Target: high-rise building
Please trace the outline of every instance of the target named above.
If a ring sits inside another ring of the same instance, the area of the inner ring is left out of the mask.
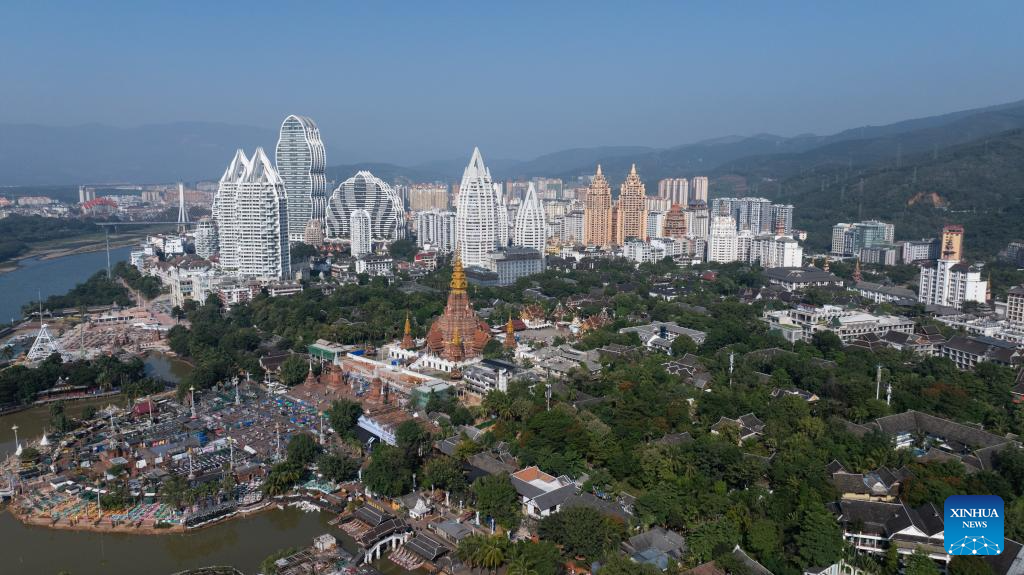
[[[547,227],[544,210],[536,191],[535,187],[531,182],[523,202],[516,213],[514,245],[535,249],[543,254],[546,243]]]
[[[859,256],[862,249],[867,248],[879,247],[883,245],[893,244],[894,236],[894,225],[874,220],[855,223],[838,223],[833,226],[831,253],[836,255]]]
[[[569,244],[578,244],[583,241],[584,231],[585,214],[583,210],[573,210],[563,217],[559,238],[562,243]]]
[[[707,176],[697,176],[692,179],[690,193],[690,201],[692,202],[697,201],[707,203],[708,201],[708,188],[709,182]]]
[[[498,247],[507,247],[510,240],[510,227],[509,208],[505,201],[503,190],[503,186],[499,183],[494,183],[495,220],[497,223],[497,243]]]
[[[324,237],[323,221],[318,219],[311,219],[306,225],[303,235],[303,243],[318,248],[324,244],[325,235]]]
[[[366,210],[371,216],[372,239],[376,241],[389,242],[395,241],[404,237],[404,210],[401,200],[391,186],[368,171],[360,171],[342,183],[332,192],[328,205],[326,219],[327,237],[337,239],[350,239],[349,224],[352,212],[359,209]]]
[[[290,115],[282,123],[276,150],[276,165],[278,173],[284,183],[288,214],[289,241],[296,242],[303,241],[306,224],[312,219],[323,219],[326,201],[326,178],[325,174],[326,160],[325,148],[320,136],[318,128],[312,119],[304,116]]]
[[[447,184],[441,183],[432,183],[428,184],[413,184],[408,191],[408,207],[410,211],[415,212],[434,210],[447,210],[449,206],[448,188]]]
[[[685,178],[667,178],[659,181],[658,197],[669,199],[672,204],[678,204],[685,206],[689,204],[689,181]]]
[[[358,258],[372,253],[373,234],[372,227],[372,217],[369,211],[365,209],[356,209],[351,212],[349,222],[351,253],[352,256]]]
[[[1016,286],[1008,290],[1007,295],[1007,311],[1006,316],[1008,321],[1018,326],[1024,326],[1024,286]]]
[[[911,264],[916,262],[937,259],[940,254],[940,241],[936,238],[925,238],[920,240],[910,240],[901,242],[901,259],[904,264]]]
[[[670,199],[656,196],[646,196],[646,204],[648,212],[656,211],[659,212],[666,213],[671,209],[672,203]]]
[[[449,253],[455,250],[456,242],[456,212],[432,210],[417,213],[415,222],[417,237],[417,245],[421,248],[429,248],[440,252]]]
[[[794,206],[786,204],[771,204],[770,211],[771,228],[763,232],[779,235],[791,235],[793,229],[792,225],[794,210]]]
[[[664,229],[665,213],[658,211],[648,211],[647,215],[646,232],[648,237],[662,237],[664,234]]]
[[[965,302],[985,303],[987,296],[988,286],[986,281],[981,279],[981,271],[961,261],[963,226],[946,226],[943,230],[941,254],[937,261],[924,264],[920,269],[918,301],[927,305],[937,305],[961,309]]]
[[[202,217],[197,223],[194,233],[194,243],[196,255],[205,259],[209,259],[218,249],[218,244],[217,231],[214,223],[210,217]]]
[[[465,170],[460,184],[456,215],[457,231],[457,244],[462,263],[466,266],[486,266],[488,261],[487,254],[499,246],[502,235],[499,225],[498,203],[490,173],[484,163],[479,149],[475,147],[470,161]],[[504,237],[507,238],[507,222]]]
[[[959,261],[963,260],[962,245],[963,241],[964,229],[962,225],[947,225],[943,227],[941,239],[941,258],[945,260],[954,261]]]
[[[763,233],[774,233],[777,227],[774,221],[771,201],[764,198],[746,197],[740,198],[715,198],[712,202],[712,213],[716,215],[730,215],[737,222],[737,231],[749,231],[755,235]],[[789,217],[791,228],[792,211],[790,206]],[[783,218],[786,214],[781,214]]]
[[[687,226],[686,215],[683,210],[682,204],[677,203],[672,205],[671,209],[665,216],[664,223],[663,236],[679,239],[684,238],[687,234]]]
[[[262,148],[257,148],[252,158],[247,158],[242,150],[238,150],[221,179],[214,205],[214,210],[220,247],[220,266],[226,271],[247,277],[278,278],[290,276],[290,258],[288,246],[288,223],[284,184]]]
[[[79,203],[82,204],[96,199],[96,192],[95,188],[86,186],[79,186]]]
[[[753,238],[747,263],[758,263],[762,268],[802,267],[803,249],[794,238],[783,235],[763,234]]]
[[[629,174],[620,187],[620,192],[617,203],[618,213],[616,244],[622,245],[627,238],[635,238],[643,240],[647,239],[647,211],[645,187],[637,172],[635,164],[633,164]]]
[[[689,208],[684,212],[686,219],[687,235],[694,238],[706,239],[710,231],[710,213],[705,203],[702,202],[690,203]]]
[[[728,263],[738,260],[738,241],[735,221],[731,216],[723,215],[716,215],[711,218],[709,234],[707,244],[707,254],[706,261],[711,262]]]
[[[599,163],[596,172],[587,190],[584,205],[584,234],[583,243],[589,246],[608,247],[613,243],[612,227],[613,228],[611,188],[603,174]]]

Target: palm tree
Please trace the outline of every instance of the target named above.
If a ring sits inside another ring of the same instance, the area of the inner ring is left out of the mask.
[[[530,564],[526,557],[522,555],[518,555],[511,560],[505,575],[538,575],[538,571]]]

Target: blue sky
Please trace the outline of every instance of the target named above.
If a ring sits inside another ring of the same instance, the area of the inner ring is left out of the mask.
[[[729,134],[829,132],[1024,98],[1024,43],[1018,26],[1024,21],[1024,2],[605,2],[428,2],[5,2],[0,51],[0,121],[67,125],[94,122],[124,126],[186,120],[216,121],[276,128],[288,113],[310,114],[322,128],[331,164],[364,161],[414,162],[464,156],[477,144],[491,157],[526,159],[565,148],[604,145],[668,146]]]

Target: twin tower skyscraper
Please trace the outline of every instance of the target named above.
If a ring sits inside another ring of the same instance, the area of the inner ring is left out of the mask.
[[[239,149],[219,182],[213,206],[213,216],[216,226],[220,265],[224,271],[246,277],[281,278],[291,275],[289,243],[303,241],[306,228],[311,221],[323,221],[326,207],[326,152],[316,124],[308,117],[290,115],[282,122],[274,166],[262,148],[258,148],[250,159]]]

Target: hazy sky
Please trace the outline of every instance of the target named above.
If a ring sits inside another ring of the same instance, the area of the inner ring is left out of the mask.
[[[30,0],[4,3],[0,54],[0,121],[67,125],[94,122],[123,126],[184,120],[205,120],[276,128],[289,112],[310,115],[318,122],[328,146],[328,164],[368,161],[412,162],[466,156],[478,144],[490,158],[526,158],[570,147],[605,145],[674,145],[727,134],[830,132],[865,124],[876,124],[1024,98],[1023,2],[667,2],[468,1],[360,2],[55,2]]]

